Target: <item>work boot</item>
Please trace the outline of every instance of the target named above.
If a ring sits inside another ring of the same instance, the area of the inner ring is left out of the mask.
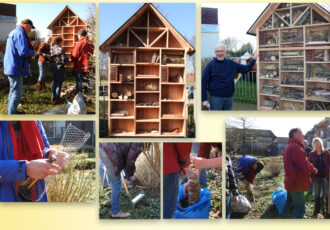
[[[130,213],[126,213],[126,212],[119,211],[117,214],[113,214],[112,212],[111,216],[114,218],[126,218],[130,216]]]
[[[42,86],[41,81],[38,81],[37,84],[37,91],[41,91],[42,90]]]
[[[314,205],[315,205],[314,208],[313,216],[318,216],[316,215],[320,213],[321,205],[321,200],[322,199],[318,198],[316,200],[315,198]]]
[[[46,87],[45,80],[44,80],[41,82],[42,90],[46,90]]]

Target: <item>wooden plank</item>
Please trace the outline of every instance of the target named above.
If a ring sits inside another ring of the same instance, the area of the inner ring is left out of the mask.
[[[143,44],[146,48],[147,46],[144,42],[134,31],[130,29],[130,32]]]
[[[156,42],[160,40],[166,32],[166,30],[162,32],[150,45],[151,46],[153,46]]]

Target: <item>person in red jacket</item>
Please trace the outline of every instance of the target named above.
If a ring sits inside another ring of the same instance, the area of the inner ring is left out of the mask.
[[[74,68],[76,83],[76,93],[82,92],[82,87],[83,77],[85,73],[90,71],[90,66],[89,59],[92,54],[93,56],[94,49],[94,45],[92,44],[88,41],[87,30],[83,29],[82,29],[78,31],[78,36],[79,42],[75,44],[74,48],[72,49],[71,56],[71,60],[72,60],[74,64]]]
[[[290,210],[293,205],[294,211],[294,219],[304,218],[305,208],[305,202],[304,191],[309,190],[311,182],[310,175],[313,173],[317,174],[318,170],[307,160],[307,155],[303,147],[304,136],[300,128],[295,128],[290,130],[289,135],[289,140],[284,152],[283,157],[285,176],[284,182],[287,193],[287,197],[285,205],[282,213],[282,217],[287,218]]]
[[[190,154],[192,143],[164,143],[163,146],[163,219],[171,219],[173,216],[176,210],[178,200],[179,184],[179,176],[186,177],[187,175],[187,170],[190,163]]]

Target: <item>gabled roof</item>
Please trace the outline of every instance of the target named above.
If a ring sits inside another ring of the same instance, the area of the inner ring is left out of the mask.
[[[148,9],[152,10],[152,11],[158,18],[170,31],[182,47],[187,47],[188,49],[188,53],[192,55],[195,51],[193,47],[185,38],[185,37],[180,34],[171,24],[156,8],[152,3],[146,3],[133,15],[119,28],[100,46],[100,48],[104,53],[106,49],[106,48],[121,35],[122,35],[124,31],[138,20],[140,16],[144,16],[143,15]]]
[[[58,20],[63,16],[66,11],[67,13],[67,10],[71,11],[73,14],[77,16],[77,14],[67,5],[60,13],[50,24],[50,25],[46,28],[51,29]],[[87,23],[79,17],[80,20],[87,25]]]
[[[256,34],[257,29],[261,27],[272,14],[279,6],[282,3],[270,3],[263,11],[252,25],[247,32],[247,34],[253,35],[257,35]],[[307,5],[324,17],[324,19],[330,22],[330,18],[329,9],[328,5],[319,4],[315,3],[309,3],[305,4]]]

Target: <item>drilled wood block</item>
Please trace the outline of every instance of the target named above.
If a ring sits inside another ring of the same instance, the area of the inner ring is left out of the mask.
[[[116,66],[111,66],[110,69],[110,82],[118,82],[118,67]]]
[[[169,71],[168,67],[161,67],[161,81],[164,82],[168,82],[169,80]]]

